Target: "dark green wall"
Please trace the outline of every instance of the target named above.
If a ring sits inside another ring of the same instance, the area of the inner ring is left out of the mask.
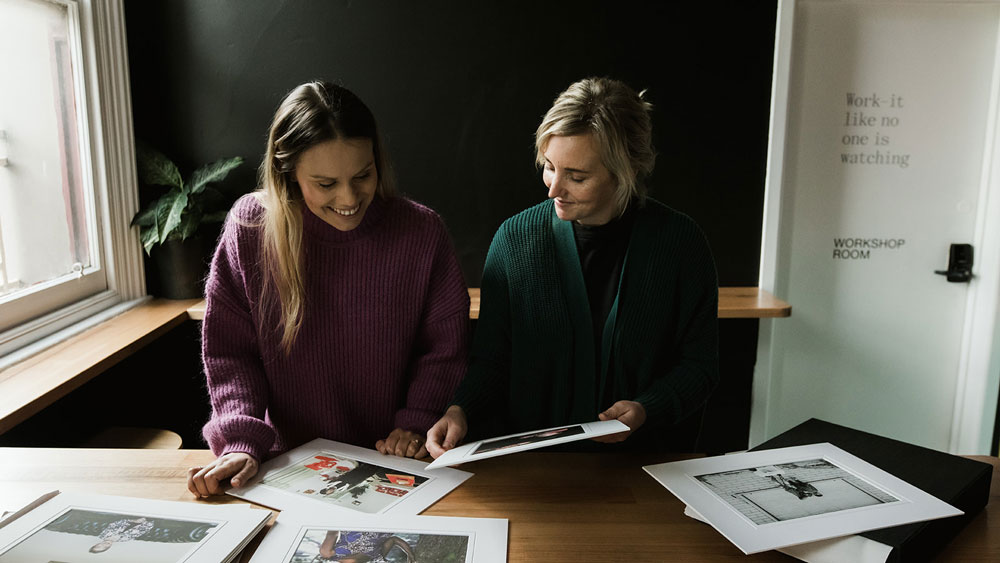
[[[545,1],[541,2],[413,1],[133,0],[125,2],[136,135],[176,159],[184,170],[224,156],[241,155],[248,162],[225,183],[231,191],[252,190],[271,115],[283,95],[298,83],[318,77],[340,82],[357,92],[372,108],[388,141],[402,192],[440,211],[451,230],[468,284],[477,287],[490,239],[501,220],[545,198],[544,188],[533,164],[533,131],[556,95],[573,81],[589,75],[609,75],[647,92],[654,105],[654,133],[659,155],[651,186],[652,195],[694,217],[708,234],[723,285],[756,285],[757,279],[776,1],[644,2]]]
[[[533,161],[533,131],[554,97],[571,82],[589,75],[608,75],[646,89],[655,106],[654,129],[659,156],[650,189],[655,197],[695,217],[710,239],[722,285],[757,285],[776,1],[654,2],[535,1],[531,2],[425,1],[129,0],[125,3],[135,130],[137,136],[175,159],[186,175],[196,166],[225,156],[242,155],[248,162],[224,182],[231,198],[253,188],[270,118],[281,97],[296,84],[317,77],[340,82],[357,92],[373,109],[387,138],[402,192],[438,210],[449,225],[468,284],[476,287],[492,233],[503,219],[546,197]],[[0,439],[0,445],[71,445],[102,425],[160,426],[182,433],[187,447],[203,447],[197,432],[209,414],[199,361],[198,324],[191,322],[179,328]],[[722,385],[708,405],[701,450],[724,451],[746,447],[757,325],[755,320],[721,320]]]

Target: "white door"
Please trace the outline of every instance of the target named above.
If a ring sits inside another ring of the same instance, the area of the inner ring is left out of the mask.
[[[761,285],[792,304],[792,317],[762,324],[755,383],[751,443],[757,443],[813,416],[936,449],[987,453],[996,406],[996,373],[997,247],[1000,193],[994,173],[999,5],[995,3],[814,1],[783,2],[780,8]],[[946,270],[951,243],[973,244],[976,277],[969,283],[952,283],[934,270]]]

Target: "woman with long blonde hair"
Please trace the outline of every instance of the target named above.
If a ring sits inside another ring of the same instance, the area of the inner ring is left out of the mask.
[[[279,105],[270,128],[266,155],[260,167],[258,191],[239,199],[228,216],[206,283],[206,310],[202,332],[202,351],[213,415],[202,433],[218,458],[209,465],[189,470],[189,490],[201,497],[220,492],[226,478],[237,488],[255,474],[261,461],[317,437],[378,449],[381,453],[412,457],[425,456],[424,435],[440,414],[464,373],[468,330],[469,297],[447,231],[439,216],[424,206],[395,195],[389,165],[372,113],[356,95],[339,85],[311,81],[292,90]]]

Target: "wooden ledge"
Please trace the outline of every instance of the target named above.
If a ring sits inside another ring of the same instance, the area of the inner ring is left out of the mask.
[[[791,315],[791,306],[786,302],[775,297],[769,293],[756,287],[720,287],[719,292],[719,318],[774,318],[787,317]],[[478,319],[480,308],[480,288],[469,288],[470,302],[470,319]],[[191,319],[200,320],[204,318],[205,302],[201,301],[188,309],[188,313]]]
[[[200,320],[204,318],[205,302],[199,299],[179,300],[156,299],[142,304],[0,372],[0,435],[32,416],[181,323],[189,319]],[[755,287],[722,287],[719,292],[719,318],[774,318],[791,316],[791,305]],[[478,319],[480,306],[480,288],[469,288],[471,319]]]
[[[774,318],[789,317],[791,313],[791,305],[767,292],[756,287],[719,287],[719,318]]]
[[[139,305],[0,372],[0,434],[4,433],[82,385],[91,379],[189,318],[186,310],[200,300],[173,300],[155,299]]]

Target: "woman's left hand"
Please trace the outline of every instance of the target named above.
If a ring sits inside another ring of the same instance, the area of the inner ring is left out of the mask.
[[[428,456],[425,444],[425,438],[422,434],[407,431],[400,428],[397,428],[391,432],[387,438],[378,441],[374,447],[382,454],[404,457],[420,458]]]
[[[599,420],[604,421],[616,419],[630,427],[628,431],[592,438],[595,442],[612,443],[624,441],[646,421],[646,411],[642,404],[634,401],[620,400],[615,403],[605,411],[599,414]]]

